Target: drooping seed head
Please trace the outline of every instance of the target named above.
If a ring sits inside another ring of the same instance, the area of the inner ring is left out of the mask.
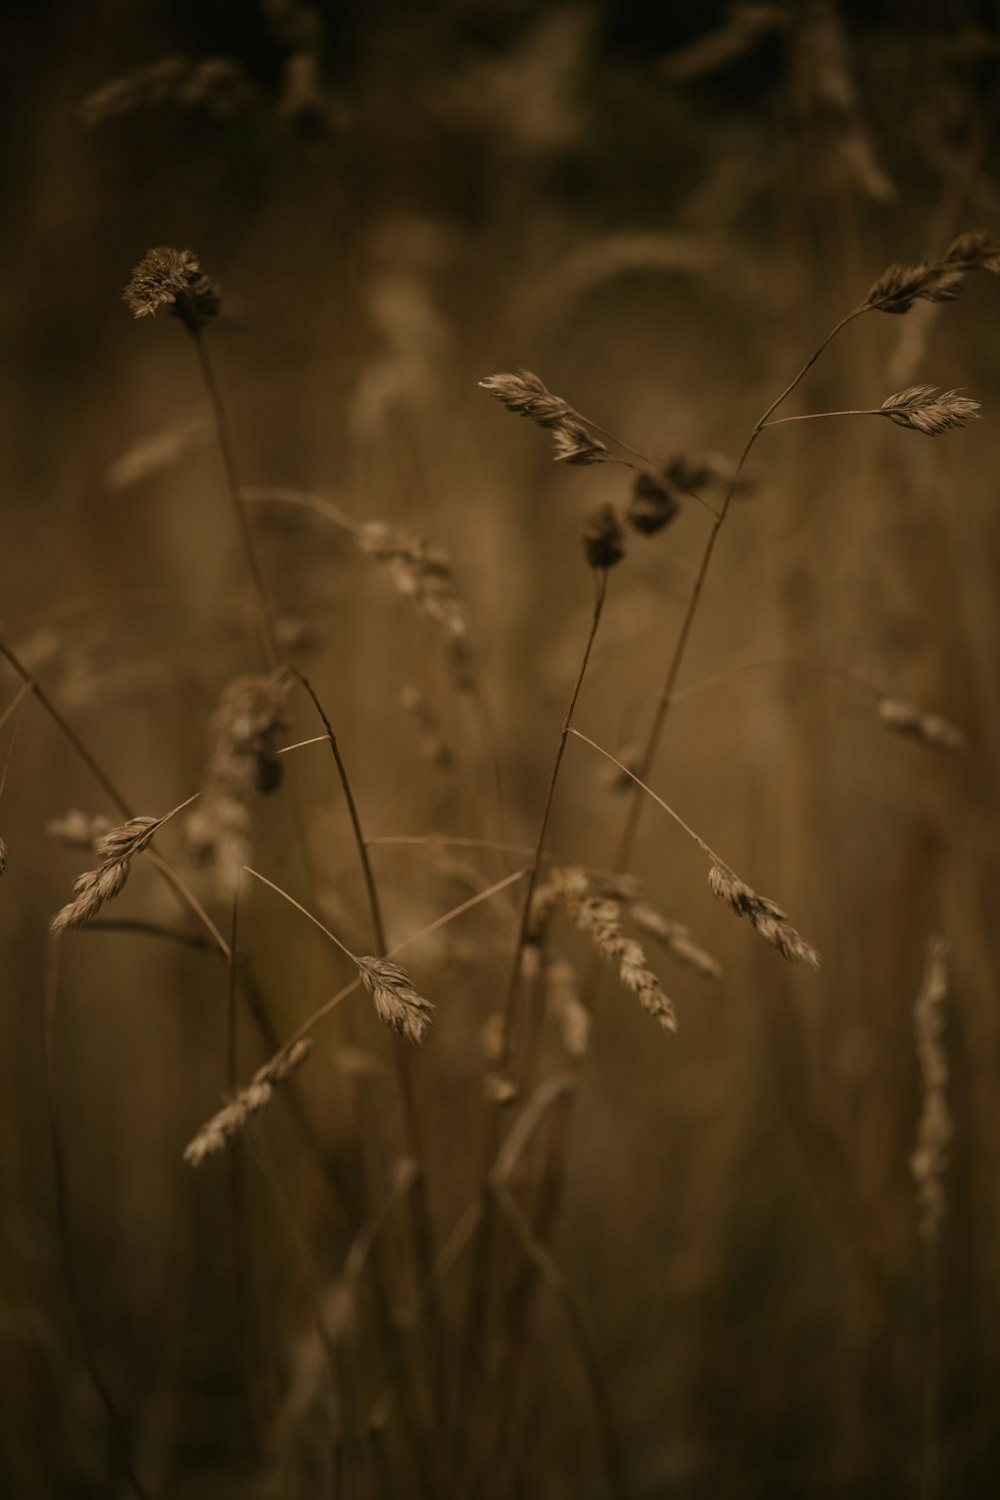
[[[358,959],[360,976],[365,988],[372,997],[378,1017],[390,1029],[414,1043],[422,1042],[432,1022],[435,1008],[431,1002],[417,993],[405,969],[391,961],[371,956],[363,956]]]
[[[891,314],[902,314],[908,311],[916,300],[924,300],[937,303],[955,300],[961,292],[964,274],[957,266],[926,263],[913,264],[891,264],[872,286],[864,303],[867,308]]]
[[[757,932],[790,962],[803,961],[818,970],[820,962],[819,954],[807,943],[790,923],[785,912],[769,899],[761,896],[740,880],[729,867],[713,862],[709,875],[709,884],[714,895],[725,902],[739,915],[746,917]]]
[[[487,377],[479,382],[480,386],[512,412],[533,421],[542,427],[551,428],[561,424],[571,413],[571,409],[566,402],[551,393],[536,374],[521,368],[517,373],[500,373]]]
[[[611,453],[603,443],[592,435],[582,423],[573,419],[566,419],[552,429],[554,460],[573,466],[586,466],[598,463],[613,461]]]
[[[964,232],[952,242],[945,254],[944,261],[963,270],[982,270],[996,274],[1000,272],[1000,234],[992,230],[981,229]]]
[[[647,470],[639,470],[633,483],[626,519],[634,530],[647,537],[657,534],[673,521],[679,514],[681,508],[674,491],[665,474],[661,478]],[[693,484],[688,488],[697,488]]]

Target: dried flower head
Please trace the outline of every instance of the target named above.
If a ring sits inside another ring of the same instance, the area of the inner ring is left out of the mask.
[[[895,733],[914,739],[927,748],[946,753],[956,753],[965,748],[966,736],[958,727],[939,715],[924,712],[915,706],[902,700],[882,698],[878,706],[879,719],[883,726]]]
[[[681,507],[671,484],[665,474],[661,478],[647,470],[640,470],[636,475],[632,487],[627,516],[628,521],[634,530],[645,536],[653,536],[662,530],[679,515]]]
[[[284,1081],[305,1062],[312,1048],[312,1040],[307,1037],[298,1040],[274,1057],[255,1074],[248,1085],[242,1089],[208,1121],[204,1124],[185,1149],[183,1159],[194,1168],[200,1166],[206,1158],[221,1151],[245,1126],[250,1117],[265,1108],[272,1099],[275,1085]]]
[[[727,866],[713,862],[709,875],[709,884],[714,895],[725,902],[738,914],[747,918],[758,933],[790,962],[804,961],[816,970],[819,966],[819,955],[789,923],[786,913],[770,900],[759,895],[737,877]]]
[[[921,1237],[928,1250],[934,1249],[939,1241],[945,1208],[943,1181],[952,1126],[946,1095],[948,1067],[943,1041],[944,1019],[943,1009],[948,991],[948,944],[937,936],[929,943],[922,986],[914,1007],[916,1042],[922,1080],[922,1105],[915,1146],[910,1165],[916,1188]]]
[[[74,899],[60,910],[52,920],[51,931],[58,933],[69,927],[79,927],[89,921],[105,903],[118,895],[127,881],[133,858],[147,848],[162,820],[151,817],[138,817],[110,829],[97,840],[95,850],[103,859],[98,869],[83,872],[74,882]]]
[[[230,895],[236,888],[242,866],[249,861],[254,810],[260,797],[276,791],[282,780],[282,762],[277,753],[279,733],[289,724],[288,700],[291,678],[284,668],[264,676],[243,676],[226,687],[211,725],[212,746],[202,798],[186,823],[186,842],[197,859],[214,865],[221,890]]]
[[[926,263],[912,265],[892,264],[872,286],[864,304],[868,308],[891,314],[901,314],[907,312],[916,300],[943,302],[955,300],[959,296],[963,281],[963,272],[954,265]]]
[[[192,251],[160,246],[150,250],[133,270],[131,277],[123,293],[123,299],[136,318],[154,315],[161,307],[168,306],[191,333],[197,333],[220,309],[220,299],[217,285],[202,269],[198,258]]]
[[[937,435],[951,428],[962,428],[978,418],[980,411],[980,402],[961,396],[957,390],[941,391],[931,385],[919,385],[890,396],[882,403],[881,411],[895,423],[928,435]]]
[[[378,1017],[390,1029],[414,1043],[421,1043],[433,1020],[434,1005],[418,994],[405,970],[391,961],[371,956],[363,956],[358,959],[360,975],[365,988],[372,997]]]
[[[591,511],[586,520],[582,537],[584,553],[588,565],[593,569],[605,571],[620,562],[625,554],[624,530],[617,512],[611,503],[603,503]]]

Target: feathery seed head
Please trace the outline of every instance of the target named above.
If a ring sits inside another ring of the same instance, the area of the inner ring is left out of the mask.
[[[965,270],[984,270],[995,274],[1000,272],[1000,234],[992,230],[982,229],[965,232],[956,238],[945,253],[945,262]]]
[[[959,296],[963,281],[963,271],[952,265],[940,265],[927,262],[913,265],[899,264],[890,265],[871,287],[864,305],[869,308],[891,314],[902,314],[908,311],[916,300],[943,302],[954,300]]]
[[[501,373],[490,376],[480,381],[480,386],[515,414],[525,417],[546,428],[556,427],[572,414],[566,402],[551,393],[537,375],[523,368],[515,373]]]
[[[150,250],[136,266],[123,293],[123,299],[136,318],[155,315],[159,308],[166,306],[180,319],[191,333],[196,333],[221,309],[218,286],[202,269],[197,256],[189,250],[180,251],[161,245]]]
[[[597,463],[613,461],[611,454],[605,445],[591,434],[581,421],[567,419],[552,429],[554,452],[554,460],[574,466],[586,466]]]
[[[709,875],[709,884],[714,895],[725,902],[739,915],[746,917],[758,933],[790,962],[804,961],[816,970],[819,966],[819,955],[790,924],[784,911],[767,898],[759,895],[743,882],[726,866],[713,862]]]
[[[371,956],[363,956],[358,959],[360,976],[365,988],[372,997],[378,1017],[390,1029],[414,1043],[422,1042],[432,1022],[435,1008],[432,1003],[417,993],[406,971],[391,961]]]
[[[881,411],[896,424],[933,436],[952,428],[960,428],[979,418],[980,402],[961,396],[957,390],[941,391],[931,385],[919,385],[889,396],[882,404]]]

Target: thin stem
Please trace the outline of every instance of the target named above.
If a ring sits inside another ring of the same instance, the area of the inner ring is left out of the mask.
[[[676,811],[611,753],[577,729],[571,727],[569,732],[596,751],[613,764],[634,783],[637,788],[646,794],[662,808],[670,817],[715,863],[730,868],[726,863],[707,843]]]
[[[718,513],[708,536],[653,717],[640,765],[640,777],[646,781],[654,763],[701,597],[720,531],[728,514],[748,457],[759,435],[773,414],[798,385],[838,333],[857,317],[871,309],[863,304],[851,311],[835,325],[793,378],[758,419],[747,438]],[[632,798],[614,863],[617,869],[626,869],[631,861],[642,808],[642,800],[638,787]]]
[[[199,330],[192,334],[203,379],[212,408],[227,489],[237,531],[259,606],[267,663],[272,670],[278,666],[281,658],[272,611],[257,557],[251,530],[243,504],[224,402],[215,375],[206,340]]]
[[[435,1238],[428,1192],[427,1164],[415,1093],[411,1061],[402,1038],[392,1037],[392,1050],[403,1112],[407,1148],[418,1168],[408,1197],[420,1276],[425,1283],[430,1279],[435,1257]],[[352,787],[333,727],[309,679],[296,670],[295,674],[310,698],[324,726],[333,756],[348,812],[367,894],[378,954],[384,956],[388,947],[383,916],[374,875]],[[445,1336],[440,1306],[435,1295],[430,1320],[432,1343],[429,1353],[434,1377],[438,1409],[443,1419],[446,1403]]]
[[[46,1095],[55,1188],[57,1226],[71,1309],[78,1333],[85,1366],[92,1384],[105,1413],[120,1465],[130,1486],[139,1500],[150,1500],[149,1493],[139,1479],[132,1464],[124,1422],[98,1363],[84,1322],[73,1260],[68,1184],[59,1099],[55,1047],[56,1010],[59,984],[60,937],[53,935],[49,939],[48,961],[45,986],[44,1043]]]
[[[543,807],[540,825],[523,900],[502,1016],[498,1065],[502,1067],[510,1060],[520,984],[521,963],[530,923],[531,907],[544,853],[544,846],[569,732],[602,614],[607,592],[607,570],[595,572],[595,595],[591,622],[580,665],[562,726]],[[476,1352],[486,1319],[490,1273],[490,1256],[495,1214],[495,1200],[489,1189],[489,1178],[500,1143],[501,1127],[499,1111],[490,1109],[484,1145],[481,1194],[483,1211],[474,1247],[463,1339],[462,1373],[454,1427],[457,1462],[461,1461],[466,1440],[466,1416],[472,1399],[476,1362]]]
[[[361,961],[325,924],[285,890],[249,866],[244,864],[243,870],[281,896],[310,921],[346,955],[356,967]]]
[[[833,417],[858,416],[872,415],[877,416],[888,416],[888,413],[879,409],[852,409],[848,410],[816,412],[800,414],[776,419],[763,423],[762,428],[771,428],[789,423],[816,420]]]
[[[46,692],[9,646],[0,639],[0,652],[31,691],[49,717],[125,820],[132,819],[135,815],[132,807],[52,701]],[[150,861],[182,902],[197,918],[211,935],[223,954],[228,953],[226,942],[200,903],[183,880],[163,857],[150,849],[149,856]]]

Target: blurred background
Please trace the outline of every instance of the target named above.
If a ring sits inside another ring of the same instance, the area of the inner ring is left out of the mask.
[[[677,454],[737,457],[752,423],[889,262],[938,257],[959,231],[998,225],[999,11],[990,3],[484,3],[41,0],[4,7],[0,616],[3,636],[140,813],[164,813],[201,785],[213,711],[227,682],[262,663],[192,341],[169,315],[135,322],[119,299],[131,268],[152,244],[193,249],[223,290],[209,339],[284,651],[311,679],[341,740],[395,942],[518,867],[522,856],[440,837],[531,846],[594,595],[578,538],[594,502],[626,503],[632,475],[619,464],[553,465],[547,434],[503,411],[476,383],[524,365],[586,416],[662,463]],[[791,967],[710,895],[704,857],[653,804],[645,808],[633,869],[655,909],[688,927],[723,968],[712,982],[656,953],[680,1026],[669,1038],[606,973],[570,1127],[566,1188],[551,1250],[586,1317],[614,1409],[628,1494],[642,1497],[994,1495],[1000,1487],[998,772],[1000,768],[996,487],[1000,286],[977,275],[955,304],[861,318],[844,331],[789,402],[788,413],[870,407],[916,383],[961,387],[984,404],[981,423],[934,439],[868,417],[795,424],[764,433],[721,535],[651,783],[748,882],[780,903],[824,957],[819,973]],[[137,928],[70,933],[54,980],[46,925],[89,860],[45,832],[69,810],[117,815],[37,702],[26,698],[3,723],[0,1064],[0,1493],[15,1497],[128,1495],[122,1448],[156,1497],[420,1494],[391,1420],[382,1478],[332,1474],[317,1310],[339,1288],[353,1231],[331,1208],[321,1167],[403,1148],[386,1036],[357,995],[321,1031],[296,1088],[310,1130],[279,1100],[261,1121],[273,1183],[248,1151],[239,1179],[220,1158],[193,1174],[180,1153],[226,1089],[226,975],[210,955]],[[516,887],[414,946],[406,963],[439,1017],[414,1066],[440,1241],[478,1191],[486,1115],[482,1025],[500,1005],[516,927]],[[712,518],[692,500],[659,537],[629,535],[576,714],[580,729],[627,761],[645,736]],[[476,1493],[564,1498],[608,1494],[588,1390],[560,1302],[540,1293],[508,1441]],[[296,751],[296,779],[318,884],[306,878],[286,791],[262,805],[255,863],[363,952],[374,951],[355,852],[327,746]],[[943,1040],[951,1128],[937,1272],[928,1276],[911,1166],[922,1102],[913,1011],[933,935],[951,945]],[[247,893],[242,938],[282,1038],[351,975],[335,949],[263,887]],[[570,741],[548,844],[565,862],[609,866],[629,801],[597,754]],[[423,538],[448,552],[466,631],[461,660],[402,572],[358,547],[343,517]],[[359,1431],[384,1382],[364,1293],[353,1294],[343,1333]],[[948,716],[969,741],[953,758],[885,731],[875,710],[881,692]],[[178,929],[186,919],[150,870],[138,867],[109,917]],[[57,1199],[43,1037],[51,1004],[66,1194]],[[161,843],[223,926],[229,912],[185,851],[179,819]],[[449,1338],[457,1351],[469,1269],[463,1253],[441,1282]],[[247,1079],[271,1049],[241,1018],[237,1077]],[[502,1287],[496,1288],[484,1363],[502,1369]],[[296,692],[288,743],[320,732],[307,698]],[[554,940],[585,975],[588,946],[562,917]],[[937,1479],[924,1446],[929,1422],[941,1434]],[[518,1247],[508,1235],[498,1264],[514,1275]],[[4,665],[1,714],[21,685]]]

